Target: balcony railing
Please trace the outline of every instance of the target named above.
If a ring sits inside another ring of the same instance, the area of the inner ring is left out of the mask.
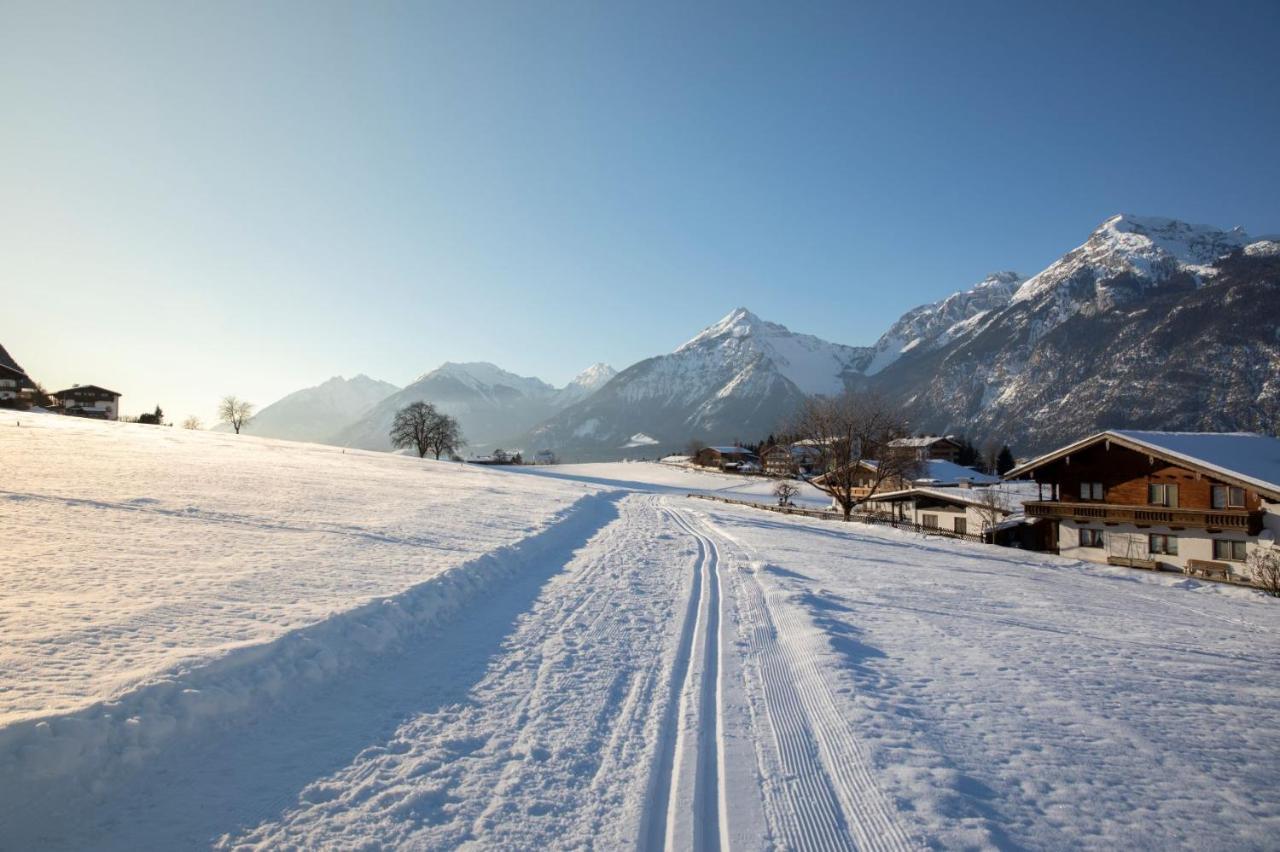
[[[1135,506],[1101,503],[1082,503],[1047,501],[1032,501],[1024,504],[1027,517],[1067,519],[1085,522],[1096,521],[1106,523],[1128,523],[1140,526],[1188,527],[1239,530],[1254,533],[1261,527],[1260,513],[1245,510],[1191,509],[1151,506]]]

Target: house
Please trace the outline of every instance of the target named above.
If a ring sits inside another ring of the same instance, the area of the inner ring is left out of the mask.
[[[720,446],[718,447],[703,447],[694,457],[694,464],[705,467],[716,467],[722,470],[740,470],[753,468],[758,469],[759,460],[756,454],[740,446]]]
[[[536,451],[534,458],[534,463],[540,465],[548,465],[555,464],[557,460],[554,451],[547,449]]]
[[[1021,506],[1018,501],[999,491],[988,488],[973,489],[967,488],[912,487],[904,489],[881,493],[863,505],[869,511],[927,529],[936,529],[942,532],[981,537],[993,537],[998,529],[1016,515],[1021,515]]]
[[[878,483],[877,464],[876,460],[861,460],[857,465],[852,496],[858,500],[865,500],[875,493],[898,491],[913,487],[956,488],[965,488],[973,486],[991,485],[1000,482],[999,478],[944,460],[927,460],[921,462],[919,470],[909,481],[901,477],[894,476]],[[818,477],[814,482],[821,484],[823,477]]]
[[[808,475],[816,471],[821,464],[822,453],[819,447],[812,443],[799,442],[792,444],[783,444],[773,445],[760,453],[760,463],[765,473],[774,476],[785,476]]]
[[[4,348],[0,345],[0,404],[12,405],[16,402],[26,402],[34,390],[34,383]]]
[[[950,436],[925,436],[921,437],[896,439],[888,444],[891,448],[909,448],[915,451],[918,459],[922,461],[931,460],[941,460],[954,463],[958,461],[960,452],[962,448],[959,442]]]
[[[122,394],[94,385],[75,385],[70,388],[58,391],[52,394],[63,414],[110,420],[117,420],[119,416],[119,400]]]
[[[14,368],[0,362],[0,403],[10,403],[27,398],[33,390],[33,383],[20,368]]]
[[[1112,430],[1098,433],[1011,469],[1005,478],[1029,478],[1037,482],[1037,499],[1025,503],[1026,516],[1051,521],[1048,547],[1064,555],[1096,562],[1159,569],[1167,568],[1222,579],[1246,579],[1248,556],[1257,549],[1273,547],[1280,534],[1280,439],[1249,433],[1190,433]]]

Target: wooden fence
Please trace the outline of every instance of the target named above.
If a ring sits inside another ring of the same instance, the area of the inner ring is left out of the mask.
[[[936,527],[923,526],[908,520],[898,519],[886,514],[865,512],[855,512],[850,521],[875,525],[883,525],[923,534],[982,543],[985,539],[979,535],[957,532]],[[784,514],[838,521],[844,521],[843,514],[834,510],[810,509],[794,506],[786,506],[698,493],[688,493],[687,497],[744,506]]]

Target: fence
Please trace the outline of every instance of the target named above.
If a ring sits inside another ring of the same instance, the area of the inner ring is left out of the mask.
[[[853,515],[849,520],[874,525],[883,525],[923,534],[982,543],[985,539],[980,535],[957,532],[936,527],[923,526],[908,520],[895,518],[889,515],[880,513],[860,512]],[[809,509],[793,506],[782,506],[752,501],[698,493],[688,493],[687,497],[750,507],[783,514],[804,516],[827,520],[844,521],[842,513],[831,510]]]

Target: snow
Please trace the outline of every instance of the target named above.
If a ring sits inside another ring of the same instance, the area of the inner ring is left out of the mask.
[[[622,446],[625,448],[630,448],[654,445],[659,443],[657,440],[641,432],[632,435],[627,443]]]
[[[1199,464],[1249,482],[1280,496],[1280,439],[1255,433],[1211,433],[1114,430],[1105,434],[1114,434],[1181,459]]]
[[[0,453],[7,462],[0,500],[8,540],[0,605],[0,697],[11,711],[0,723],[0,824],[5,848],[812,848],[894,850],[925,848],[1269,848],[1280,820],[1280,759],[1272,734],[1280,720],[1280,608],[1250,590],[837,521],[801,518],[685,497],[686,492],[766,496],[774,481],[656,463],[545,466],[496,470],[259,439],[35,415],[0,414]]]

